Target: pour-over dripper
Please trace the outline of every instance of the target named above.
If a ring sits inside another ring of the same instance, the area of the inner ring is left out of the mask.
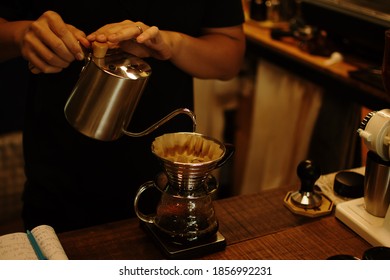
[[[152,153],[159,159],[168,178],[169,184],[180,189],[191,190],[203,184],[211,171],[223,165],[232,154],[232,150],[227,152],[226,145],[212,138],[196,133],[179,132],[166,134],[156,138],[152,145]]]
[[[212,203],[212,194],[218,187],[218,183],[210,173],[215,169],[221,167],[232,155],[234,151],[233,145],[222,143],[212,138],[197,133],[183,132],[165,134],[156,138],[151,147],[152,152],[160,161],[164,171],[153,181],[147,182],[140,186],[134,201],[134,210],[141,221],[154,225],[159,235],[173,243],[180,244],[193,243],[214,236],[218,229],[218,223]],[[161,198],[156,208],[156,213],[148,215],[139,211],[138,204],[141,195],[149,188],[157,188],[161,193]]]

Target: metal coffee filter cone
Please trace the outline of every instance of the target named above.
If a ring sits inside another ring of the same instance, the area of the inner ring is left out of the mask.
[[[225,145],[214,139],[197,133],[181,132],[165,134],[156,138],[152,145],[152,152],[159,158],[168,177],[169,183],[180,188],[191,189],[202,184],[206,179],[209,173],[213,170],[224,155],[226,151]]]

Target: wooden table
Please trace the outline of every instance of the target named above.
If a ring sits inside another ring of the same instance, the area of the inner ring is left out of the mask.
[[[226,239],[227,246],[223,251],[202,255],[200,259],[216,259],[220,260],[229,259],[270,259],[298,260],[309,259],[316,259],[323,260],[333,255],[342,254],[349,254],[360,258],[365,250],[371,247],[370,245],[338,220],[333,215],[311,218],[294,214],[284,206],[283,200],[287,193],[288,189],[276,189],[252,195],[243,195],[215,201],[214,205],[220,225],[219,230]],[[70,259],[161,259],[165,258],[158,247],[140,224],[139,219],[135,218],[59,234],[59,238],[67,254]]]

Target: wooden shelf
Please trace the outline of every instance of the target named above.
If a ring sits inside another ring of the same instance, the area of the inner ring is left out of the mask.
[[[357,58],[352,58],[345,55],[346,58],[341,62],[329,66],[325,64],[327,57],[312,55],[304,51],[298,47],[298,42],[292,38],[284,40],[275,40],[270,37],[271,30],[268,25],[248,19],[244,26],[244,30],[247,37],[248,49],[255,50],[259,55],[271,60],[277,61],[276,63],[302,74],[307,78],[334,92],[341,93],[352,101],[362,104],[362,105],[375,110],[385,108],[390,106],[390,97],[382,90],[369,84],[350,77],[349,72],[370,66],[365,61],[361,61]]]

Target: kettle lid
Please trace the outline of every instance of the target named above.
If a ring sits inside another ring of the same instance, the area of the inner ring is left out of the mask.
[[[135,80],[147,78],[151,75],[151,69],[150,65],[140,58],[134,55],[128,53],[115,51],[113,52],[108,52],[104,57],[100,58],[92,56],[92,61],[101,69],[105,72],[111,75],[115,76],[119,78]]]

